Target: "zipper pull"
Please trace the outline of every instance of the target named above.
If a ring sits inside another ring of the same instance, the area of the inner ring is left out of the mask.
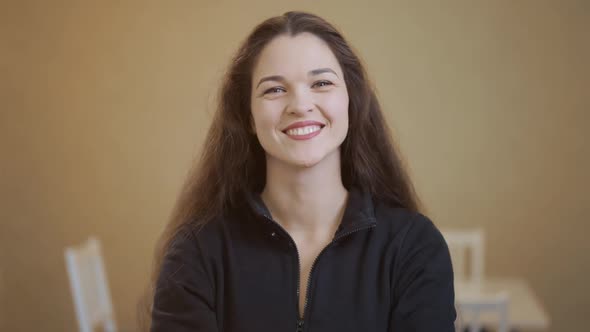
[[[297,325],[297,327],[296,332],[302,332],[303,330],[304,321],[302,320],[298,320]]]

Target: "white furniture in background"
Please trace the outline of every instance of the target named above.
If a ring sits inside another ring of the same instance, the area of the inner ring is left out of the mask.
[[[76,247],[69,247],[65,249],[65,257],[67,272],[69,277],[71,290],[80,332],[92,332],[96,326],[101,326],[105,332],[116,332],[116,327],[108,284],[107,280],[99,241],[95,238],[91,236],[83,245]]]
[[[525,280],[513,278],[493,278],[485,277],[484,270],[484,257],[485,239],[483,229],[440,229],[448,245],[452,260],[455,279],[455,297],[458,316],[468,315],[471,309],[477,307],[489,309],[505,306],[507,308],[506,319],[491,310],[482,310],[476,323],[482,326],[500,329],[505,325],[507,329],[526,330],[546,330],[549,326],[549,318],[540,302]],[[457,322],[471,327],[469,320]],[[500,304],[503,297],[505,297],[505,304]]]
[[[454,229],[443,229],[441,232],[447,243],[450,253],[453,266],[455,280],[468,283],[472,283],[476,286],[481,283],[484,276],[484,237],[483,230],[479,229],[462,230]],[[466,266],[469,265],[469,270]]]
[[[500,332],[510,332],[509,315],[509,296],[505,293],[498,293],[491,295],[480,295],[472,297],[467,296],[457,299],[456,304],[458,315],[456,323],[456,331],[464,332],[465,327],[468,327],[468,332],[479,332],[484,325],[482,321],[484,317],[488,317],[492,315],[496,317],[495,331]],[[490,326],[488,321],[486,326]]]
[[[508,311],[509,323],[509,327],[517,331],[537,331],[548,330],[550,323],[550,318],[544,309],[542,304],[524,279],[518,278],[494,278],[488,277],[483,279],[481,284],[475,288],[473,284],[459,281],[455,281],[456,304],[483,299],[493,297],[499,294],[505,294],[509,300]],[[497,315],[486,312],[480,316],[480,321],[483,326],[494,328],[499,328],[499,321]]]

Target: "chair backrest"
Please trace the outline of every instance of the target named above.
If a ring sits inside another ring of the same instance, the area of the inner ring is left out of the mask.
[[[482,318],[486,315],[496,315],[497,328],[497,332],[510,332],[509,311],[509,296],[505,293],[499,293],[497,294],[478,297],[456,299],[456,304],[457,310],[456,331],[464,332],[465,328],[470,332],[478,332],[482,331]]]
[[[475,285],[480,285],[484,275],[484,232],[480,229],[465,230],[451,229],[442,229],[441,232],[448,245],[454,270],[455,280],[462,282],[471,283]],[[467,270],[467,262],[469,262],[470,271]],[[469,261],[466,260],[469,256]]]
[[[116,327],[108,284],[107,280],[99,241],[95,237],[90,237],[86,243],[78,247],[69,247],[65,249],[65,256],[66,266],[70,282],[70,286],[77,317],[80,332],[92,332],[96,326],[101,326],[105,332],[116,332]]]

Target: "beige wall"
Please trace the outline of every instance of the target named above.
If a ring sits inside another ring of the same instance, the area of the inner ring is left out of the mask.
[[[101,238],[119,326],[127,330],[135,329],[135,303],[148,275],[154,241],[161,230],[191,160],[201,143],[210,120],[211,102],[230,55],[252,27],[262,19],[292,9],[306,9],[326,17],[342,29],[367,64],[430,215],[439,226],[484,226],[488,234],[487,271],[489,275],[526,277],[552,317],[552,331],[573,331],[587,326],[586,309],[590,307],[588,246],[590,152],[588,147],[589,113],[590,6],[588,1],[444,1],[376,1],[372,2],[304,1],[294,7],[275,1],[237,2],[211,0],[151,2],[96,1],[94,6],[73,1],[16,1],[0,4],[0,223],[0,329],[8,331],[75,331],[75,320],[63,259],[63,248],[94,234]]]

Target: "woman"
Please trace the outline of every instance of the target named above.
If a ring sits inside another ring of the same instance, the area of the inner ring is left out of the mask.
[[[324,20],[308,13],[289,12],[265,21],[255,28],[235,56],[221,90],[219,107],[208,135],[202,158],[185,185],[163,239],[159,257],[156,262],[151,331],[452,331],[455,318],[453,274],[447,246],[440,233],[430,220],[419,212],[417,200],[392,142],[378,102],[360,62],[340,33]]]

